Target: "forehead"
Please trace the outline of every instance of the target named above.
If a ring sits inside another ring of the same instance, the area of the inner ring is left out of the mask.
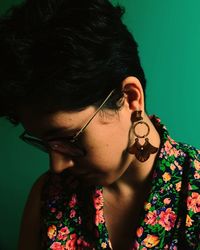
[[[72,131],[82,127],[84,122],[86,122],[89,117],[95,112],[95,108],[92,106],[80,111],[59,111],[52,113],[44,113],[37,109],[29,107],[26,107],[20,108],[18,114],[19,114],[19,118],[21,122],[24,129],[31,133],[31,134],[36,135],[39,137],[44,135],[48,131],[56,131],[61,128],[66,130],[67,131]]]

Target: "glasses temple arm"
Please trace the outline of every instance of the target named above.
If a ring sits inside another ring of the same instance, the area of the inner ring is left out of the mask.
[[[81,134],[91,121],[96,115],[107,101],[113,93],[115,90],[116,89],[112,90],[103,102],[95,112],[92,116],[85,124],[81,129],[81,130],[77,132],[77,133],[73,138],[72,140],[74,140],[72,141],[76,140],[77,137]]]

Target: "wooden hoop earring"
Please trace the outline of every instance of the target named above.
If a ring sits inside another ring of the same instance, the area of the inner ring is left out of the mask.
[[[151,154],[155,154],[158,150],[158,148],[153,146],[149,141],[150,140],[146,137],[148,136],[150,132],[150,128],[148,124],[147,123],[143,121],[142,115],[142,111],[136,111],[132,114],[131,119],[132,123],[136,122],[133,126],[133,132],[136,137],[134,144],[133,144],[128,148],[128,152],[131,154],[134,154],[136,157],[140,162],[144,162],[148,160]],[[139,135],[136,131],[136,128],[139,126],[137,125],[141,125],[145,126],[146,130],[146,131],[143,135]],[[141,144],[140,141],[141,138],[144,138],[145,140],[144,144]]]

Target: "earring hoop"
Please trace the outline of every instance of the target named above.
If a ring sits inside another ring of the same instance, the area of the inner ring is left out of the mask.
[[[148,160],[151,154],[155,154],[158,150],[158,148],[153,146],[149,141],[150,140],[146,137],[148,136],[150,132],[150,128],[148,124],[147,123],[143,121],[142,112],[143,111],[136,111],[132,114],[131,119],[132,123],[136,122],[133,126],[133,134],[136,136],[134,144],[133,144],[128,148],[128,152],[131,154],[134,154],[137,159],[141,162],[144,162]],[[143,125],[147,128],[147,132],[142,135],[139,135],[136,131],[136,127],[139,125]],[[144,144],[141,144],[140,141],[143,137],[145,140]]]
[[[133,128],[133,132],[136,137],[140,138],[144,138],[148,136],[150,132],[150,128],[148,124],[147,123],[143,121],[141,121],[137,122],[136,124],[134,124]],[[139,135],[136,131],[136,127],[141,124],[144,125],[147,127],[147,130],[146,134],[143,135]]]

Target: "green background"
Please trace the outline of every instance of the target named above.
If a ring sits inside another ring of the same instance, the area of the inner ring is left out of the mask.
[[[166,1],[154,0],[120,0],[113,3],[118,2],[126,7],[126,13],[124,17],[124,21],[133,33],[139,45],[139,49],[143,67],[146,73],[147,83],[147,110],[149,114],[157,114],[167,126],[173,138],[177,140],[189,143],[199,147],[200,143],[199,125],[200,123],[199,95],[200,91],[200,61],[200,17],[199,13],[200,5],[200,0],[194,0],[190,1],[186,0],[170,0]],[[13,250],[17,248],[17,240],[19,232],[19,226],[23,208],[27,195],[35,179],[48,168],[48,160],[47,156],[26,145],[18,140],[18,136],[22,130],[21,126],[16,128],[3,119],[0,119],[0,168],[1,172],[0,191],[1,196],[0,201],[0,250]],[[0,13],[3,13],[9,6],[22,2],[19,0],[0,0]]]

